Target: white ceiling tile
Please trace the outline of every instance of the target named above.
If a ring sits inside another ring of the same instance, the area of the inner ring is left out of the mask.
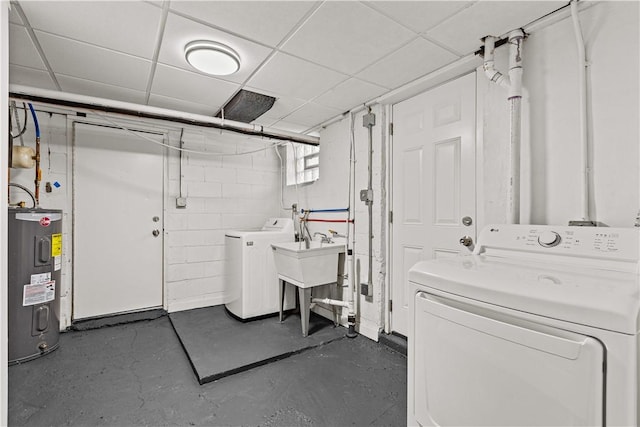
[[[392,18],[406,26],[417,32],[422,32],[428,30],[447,18],[472,4],[473,1],[449,1],[373,1],[367,2],[368,5]]]
[[[29,86],[51,90],[57,90],[57,89],[48,72],[14,65],[10,65],[9,70],[9,83],[12,84]]]
[[[171,9],[177,11],[219,27],[271,46],[275,46],[295,27],[298,22],[315,4],[309,1],[180,1],[171,3]]]
[[[164,108],[178,111],[187,112],[195,114],[199,114],[208,116],[212,116],[217,113],[219,106],[211,107],[213,106],[195,103],[173,98],[155,94],[151,94],[149,100],[148,105],[156,107]]]
[[[338,109],[342,111],[346,111],[356,106],[364,103],[388,91],[386,88],[369,83],[355,78],[351,78],[343,82],[314,100],[313,102],[326,106]]]
[[[305,100],[309,100],[323,93],[341,81],[345,80],[347,76],[294,57],[281,53],[277,53],[249,80],[247,84],[259,90]]]
[[[512,30],[520,28],[533,21],[565,5],[567,2],[551,1],[515,1],[480,1],[467,8],[425,33],[430,37],[463,55],[470,54],[482,46],[481,39],[488,35],[501,36]]]
[[[327,107],[313,103],[308,103],[284,118],[288,122],[296,123],[310,127],[316,125],[336,116],[340,115],[344,111]]]
[[[149,59],[153,57],[161,15],[161,9],[147,3],[135,1],[21,1],[21,5],[30,23],[33,28],[114,50],[127,53]]]
[[[257,89],[252,87],[246,86],[244,89],[276,98],[276,100],[271,108],[258,118],[264,121],[274,120],[280,119],[291,113],[302,105],[308,101],[300,99],[284,96],[274,93]]]
[[[235,50],[240,57],[241,66],[239,71],[229,76],[219,76],[222,79],[238,83],[244,82],[249,76],[267,57],[273,51],[271,49],[232,35],[222,31],[211,28],[171,13],[168,18],[158,62],[194,72],[198,72],[187,63],[184,54],[184,46],[193,40],[210,40],[225,44]]]
[[[349,74],[355,73],[414,37],[415,33],[401,26],[385,16],[358,2],[348,2],[330,1],[324,3],[290,40],[285,43],[282,50],[306,59]]]
[[[150,70],[151,62],[140,58],[49,34],[40,32],[35,33],[54,72],[70,76],[102,83],[138,90],[146,90]]]
[[[270,128],[275,129],[286,131],[288,132],[301,133],[307,130],[310,126],[303,125],[298,123],[289,122],[282,120],[274,123],[269,126]]]
[[[46,70],[46,67],[34,45],[25,27],[13,24],[10,24],[9,41],[9,60],[10,64],[13,64],[42,70]]]
[[[396,88],[417,78],[425,75],[457,59],[457,56],[420,37],[387,57],[369,67],[357,75],[358,77],[391,89]]]
[[[146,92],[122,88],[122,87],[104,84],[77,78],[58,74],[56,77],[61,87],[62,91],[72,93],[108,99],[140,104],[144,104],[146,96]]]
[[[154,94],[161,95],[181,100],[210,106],[217,111],[233,94],[239,87],[238,85],[200,74],[179,69],[159,64],[154,77],[151,92]]]
[[[11,23],[20,24],[22,26],[23,22],[20,16],[16,11],[16,7],[12,5],[10,8],[9,21]]]

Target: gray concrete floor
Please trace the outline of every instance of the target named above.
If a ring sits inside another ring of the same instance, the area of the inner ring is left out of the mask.
[[[86,331],[75,331],[62,334],[59,349],[46,356],[27,363],[9,367],[9,426],[50,426],[82,425],[137,426],[186,425],[309,426],[362,426],[367,425],[406,426],[406,358],[402,354],[362,337],[339,340],[285,359],[200,386],[167,317]]]

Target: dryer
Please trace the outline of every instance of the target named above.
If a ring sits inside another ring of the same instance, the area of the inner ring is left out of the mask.
[[[292,218],[269,218],[260,230],[230,230],[225,233],[226,284],[225,290],[227,310],[239,319],[244,320],[274,314],[279,311],[279,297],[278,280],[272,253],[271,243],[286,242],[294,241],[294,228]],[[285,302],[284,309],[292,309],[295,305],[295,300],[290,296]]]
[[[640,243],[638,229],[537,226],[533,225],[493,225],[483,229],[473,254],[419,262],[408,271],[411,295],[408,343],[408,424],[427,426],[477,425],[508,426],[537,425],[570,426],[638,425],[639,395],[638,388],[640,293],[638,270]]]

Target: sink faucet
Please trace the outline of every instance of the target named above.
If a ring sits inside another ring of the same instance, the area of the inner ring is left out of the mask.
[[[318,235],[322,236],[321,239],[321,243],[333,243],[330,237],[329,238],[326,234],[319,232],[315,232],[313,236],[315,236],[314,237]]]

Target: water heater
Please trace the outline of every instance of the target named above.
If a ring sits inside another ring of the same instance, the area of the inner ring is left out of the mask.
[[[24,362],[46,354],[56,349],[59,341],[59,310],[62,258],[62,211],[37,208],[8,208],[8,336],[9,340],[8,351],[9,364]]]

